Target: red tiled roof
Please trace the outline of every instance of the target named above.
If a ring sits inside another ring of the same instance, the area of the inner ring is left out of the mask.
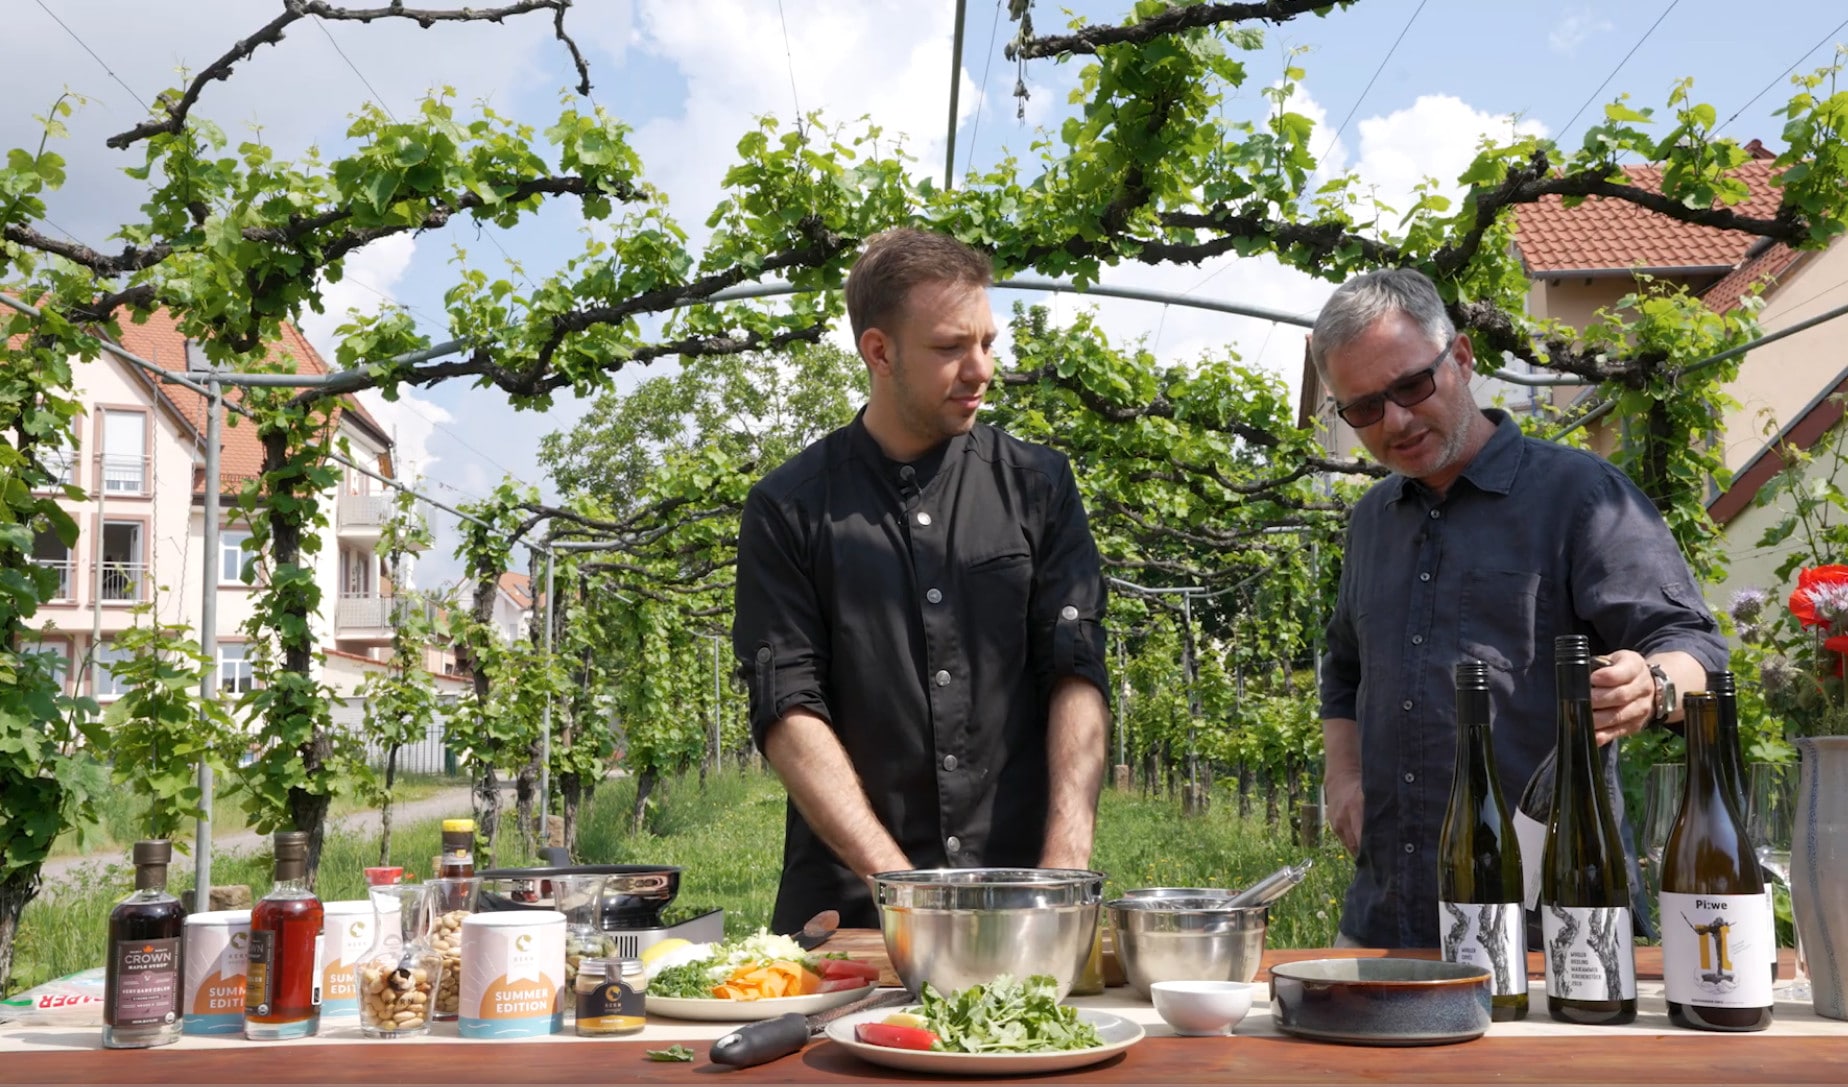
[[[1781,243],[1777,243],[1744,263],[1705,291],[1701,296],[1702,301],[1714,311],[1723,313],[1736,307],[1749,293],[1774,287],[1779,277],[1797,263],[1802,254]]]
[[[1746,233],[1686,224],[1622,200],[1592,197],[1573,208],[1566,208],[1561,197],[1551,196],[1516,209],[1516,246],[1530,275],[1579,271],[1705,268],[1721,271],[1735,268],[1759,239]],[[1768,218],[1775,214],[1782,193],[1773,183],[1776,172],[1769,160],[1755,159],[1743,164],[1732,174],[1749,187],[1751,196],[1731,209],[1745,216]],[[1623,168],[1634,185],[1660,190],[1662,171],[1658,166],[1632,166]]]
[[[506,571],[501,574],[498,582],[501,590],[505,593],[520,607],[530,609],[533,605],[533,595],[530,575]]]
[[[143,322],[137,324],[126,312],[119,315],[121,347],[170,371],[182,372],[187,369],[186,339],[169,312],[162,308],[149,314]],[[243,481],[260,476],[264,455],[253,424],[234,415],[226,418],[219,476],[226,491],[236,491]],[[300,374],[319,375],[331,370],[296,327],[284,322],[279,341],[268,346],[265,359]],[[206,422],[207,403],[204,397],[184,387],[158,383],[158,392],[196,431],[203,432]],[[342,396],[337,411],[347,411],[377,435],[388,450],[391,444],[385,431],[353,397]],[[195,471],[194,494],[204,493],[203,475]],[[227,401],[242,400],[242,389],[227,389]]]

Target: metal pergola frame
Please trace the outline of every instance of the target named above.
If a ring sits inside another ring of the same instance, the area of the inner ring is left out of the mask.
[[[202,590],[201,648],[208,661],[201,694],[208,701],[217,701],[216,578],[220,490],[218,461],[224,411],[250,415],[243,407],[224,401],[224,387],[277,387],[317,390],[325,396],[347,394],[372,386],[371,364],[318,375],[206,373],[189,376],[161,367],[100,336],[90,334],[103,350],[162,382],[188,388],[208,399],[205,475],[211,484],[204,495],[204,560],[207,572]],[[1312,317],[1263,306],[1199,298],[1176,292],[1099,284],[1083,286],[1025,275],[996,281],[996,289],[1082,294],[1178,306],[1308,328],[1315,324]],[[203,761],[198,771],[204,817],[198,821],[195,863],[195,902],[206,902],[210,890],[212,771]],[[1687,365],[1680,373],[1696,372],[1744,354],[1753,349],[1848,314],[1847,304]],[[552,652],[554,636],[552,617],[555,561],[558,551],[594,548],[595,541],[558,541],[548,544],[520,541],[531,552],[546,556],[544,649]],[[499,533],[492,525],[335,452],[332,460],[452,515]],[[814,292],[783,281],[729,287],[695,304],[709,304]],[[470,347],[475,340],[456,338],[384,360],[384,366],[406,366],[454,354]],[[1590,385],[1596,383],[1574,374],[1525,374],[1500,371],[1494,377],[1514,384],[1534,386]],[[549,810],[550,702],[548,698],[542,729],[541,782],[538,818],[542,830]],[[1189,588],[1149,589],[1111,578],[1125,588],[1151,595],[1180,593],[1184,610],[1201,590]],[[1613,410],[1608,401],[1551,436],[1556,440]],[[41,309],[0,292],[0,303],[34,319],[43,319]],[[953,158],[946,158],[946,178],[953,168]]]

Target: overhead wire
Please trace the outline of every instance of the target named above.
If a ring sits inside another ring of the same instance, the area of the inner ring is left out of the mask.
[[[1417,19],[1424,9],[1428,0],[1420,0],[1419,4],[1407,21],[1364,87],[1361,93],[1333,135],[1318,162],[1330,153],[1364,102],[1368,94]]]
[[[986,105],[986,98],[998,28],[998,20],[1002,7],[1002,0],[996,0],[994,17],[991,21],[991,34],[986,53],[986,57],[981,84],[978,88],[978,103],[971,131],[968,148],[964,158],[970,168],[974,167],[974,153],[976,149],[982,115]]]
[[[1679,0],[1671,0],[1664,10],[1625,55],[1600,83],[1561,129],[1555,142],[1563,145],[1566,135],[1579,118],[1591,105],[1667,17],[1678,6]]]
[[[790,41],[786,18],[781,0],[777,0],[777,7],[786,54],[786,63],[792,94],[792,102],[795,112],[795,123],[800,134],[803,127],[803,120],[793,63],[793,51]]]
[[[1716,135],[1722,131],[1780,82],[1784,81],[1796,68],[1848,26],[1848,18],[1844,20],[1811,46],[1776,77],[1713,130]]]
[[[146,104],[148,100],[129,87],[103,59],[67,24],[42,0],[35,0],[39,7],[70,37],[87,53],[92,57],[111,79],[131,96],[138,105]]]
[[[1422,0],[1405,23],[1344,118],[1331,137],[1321,156],[1317,158],[1318,163],[1327,158],[1338,143],[1340,138],[1359,111],[1371,90],[1424,9],[1428,0]],[[1182,294],[1189,295],[1199,290],[1232,266],[1236,260],[1229,260],[1219,268],[1207,274]]]

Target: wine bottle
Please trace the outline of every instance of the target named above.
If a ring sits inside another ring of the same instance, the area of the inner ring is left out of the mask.
[[[1735,675],[1730,671],[1710,671],[1706,673],[1707,692],[1714,695],[1718,722],[1717,742],[1718,766],[1722,774],[1722,783],[1742,820],[1747,820],[1750,812],[1739,730]],[[1776,948],[1774,880],[1763,879],[1766,905],[1764,917],[1767,928],[1764,938],[1768,947]],[[1774,952],[1770,957],[1769,972],[1775,987],[1778,967],[1777,958]]]
[[[1588,639],[1580,634],[1555,638],[1555,669],[1558,698],[1555,793],[1544,846],[1541,903],[1549,1012],[1555,1020],[1592,1026],[1633,1022],[1637,1009],[1631,895],[1625,857],[1612,812],[1603,766],[1596,743],[1590,689],[1591,657]]]
[[[178,899],[166,892],[167,870],[172,853],[170,840],[141,840],[134,845],[135,891],[115,906],[109,917],[102,1043],[105,1048],[145,1048],[177,1042],[182,1032],[182,999],[181,976],[185,911]]]
[[[1523,1019],[1528,1010],[1522,859],[1509,809],[1496,774],[1492,740],[1487,665],[1467,659],[1455,665],[1457,753],[1449,802],[1439,839],[1439,927],[1443,959],[1487,967],[1492,974],[1492,1018],[1497,1021]]]
[[[1695,692],[1683,698],[1688,755],[1687,781],[1681,807],[1664,849],[1660,900],[1663,965],[1669,1019],[1678,1027],[1722,1031],[1758,1031],[1770,1026],[1773,1006],[1772,980],[1765,963],[1775,961],[1775,943],[1766,938],[1773,930],[1767,922],[1763,878],[1747,832],[1724,776],[1717,698],[1709,692]]]
[[[318,1034],[324,909],[306,881],[307,833],[290,831],[274,834],[275,887],[253,906],[248,947],[244,1024],[245,1038],[256,1040],[297,1038]]]

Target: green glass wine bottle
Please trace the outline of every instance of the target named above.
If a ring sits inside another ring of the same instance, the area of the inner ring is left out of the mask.
[[[1717,1031],[1759,1031],[1771,1025],[1774,1000],[1769,964],[1775,961],[1775,944],[1770,938],[1763,878],[1748,834],[1726,779],[1716,696],[1698,691],[1683,698],[1689,764],[1684,798],[1663,853],[1661,904],[1663,968],[1669,1018],[1676,1026]]]
[[[1555,671],[1557,687],[1557,763],[1555,797],[1548,826],[1542,868],[1541,906],[1549,1013],[1558,1021],[1592,1025],[1615,1025],[1634,1021],[1637,1009],[1631,895],[1625,856],[1614,820],[1596,740],[1590,690],[1591,656],[1588,638],[1579,634],[1555,638]]]
[[[1439,839],[1439,931],[1444,959],[1486,967],[1492,974],[1492,1018],[1497,1021],[1522,1019],[1528,1011],[1522,860],[1510,812],[1496,773],[1491,730],[1491,701],[1486,664],[1466,659],[1455,666],[1457,753],[1449,803]]]

